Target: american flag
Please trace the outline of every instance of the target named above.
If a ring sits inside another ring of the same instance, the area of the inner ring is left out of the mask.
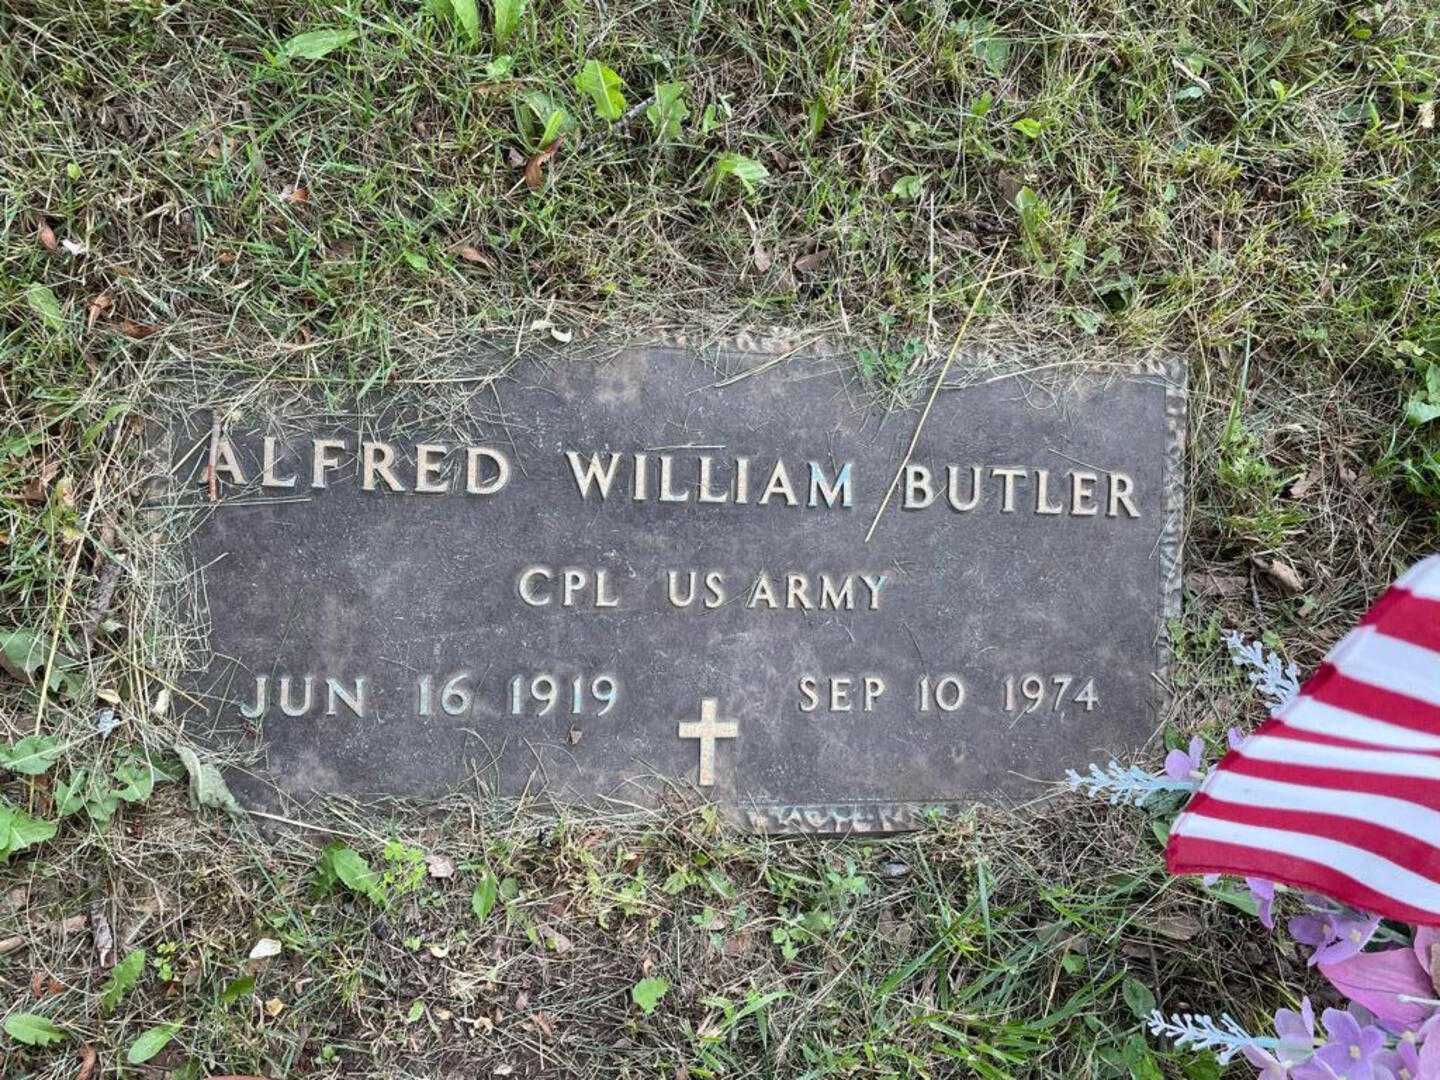
[[[1295,698],[1276,712],[1238,748],[1230,751],[1205,780],[1172,827],[1165,857],[1171,873],[1217,873],[1260,877],[1317,892],[1369,912],[1417,924],[1440,924],[1440,556],[1432,556],[1410,570],[1386,591],[1357,627],[1338,643]]]

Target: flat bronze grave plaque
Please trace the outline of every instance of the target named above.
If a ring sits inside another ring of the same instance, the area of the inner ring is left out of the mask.
[[[902,470],[921,409],[885,411],[850,357],[695,353],[658,347],[629,349],[607,360],[524,360],[439,418],[408,404],[230,406],[221,438],[201,410],[171,428],[173,469],[208,622],[208,643],[188,687],[200,713],[189,724],[220,745],[255,751],[231,783],[253,805],[317,793],[439,795],[451,790],[649,805],[666,786],[702,791],[751,826],[778,831],[873,831],[912,827],[933,809],[989,797],[1032,797],[1067,768],[1137,747],[1154,729],[1163,679],[1163,623],[1177,601],[1184,393],[1175,370],[1156,363],[1048,382],[1037,372],[941,391]]]

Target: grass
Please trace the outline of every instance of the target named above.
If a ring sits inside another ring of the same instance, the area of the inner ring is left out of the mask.
[[[0,559],[0,630],[30,630],[56,686],[2,685],[0,718],[8,736],[53,735],[65,749],[50,773],[0,780],[8,804],[51,818],[72,769],[108,777],[138,754],[184,773],[168,756],[181,733],[162,701],[184,619],[136,566],[147,548],[141,422],[158,394],[208,402],[225,379],[342,394],[447,391],[468,334],[531,342],[556,332],[591,341],[662,323],[717,337],[742,325],[797,326],[853,342],[877,389],[905,391],[933,370],[1003,243],[978,334],[1057,351],[1163,346],[1186,357],[1192,378],[1188,584],[1166,740],[1258,718],[1254,701],[1224,661],[1219,629],[1239,628],[1310,668],[1399,567],[1440,541],[1437,422],[1418,423],[1440,355],[1440,147],[1433,125],[1440,24],[1427,4],[1150,6],[751,3],[531,4],[501,51],[484,7],[479,38],[417,4],[94,5],[44,0],[0,12]],[[1146,1043],[1135,1015],[1149,993],[1167,1010],[1229,1011],[1253,1025],[1311,981],[1282,943],[1193,883],[1166,880],[1148,815],[1061,798],[1022,814],[985,813],[922,835],[870,842],[775,842],[722,829],[699,808],[627,819],[526,814],[464,800],[346,817],[342,839],[388,879],[370,900],[344,886],[313,893],[321,833],[242,823],[188,805],[180,782],[127,801],[108,779],[86,789],[91,805],[0,869],[0,969],[10,1014],[40,1012],[69,1033],[48,1049],[0,1043],[4,1076],[75,1076],[83,1046],[126,1075],[602,1075],[1215,1076],[1205,1060]],[[145,948],[145,972],[111,1015],[100,1009],[104,925],[120,953]],[[624,80],[621,120],[604,121],[574,78],[593,59]],[[688,119],[660,141],[645,110],[656,83],[683,83]],[[321,59],[275,59],[296,34],[328,27],[356,35]],[[558,104],[564,137],[530,189],[524,173]],[[125,1063],[141,1033],[171,1022],[176,1034],[146,1065]],[[451,858],[454,878],[413,877],[417,851]],[[629,995],[643,977],[670,984],[649,1015]],[[481,921],[471,895],[489,874],[502,894]],[[246,961],[259,937],[281,941],[279,957]],[[106,707],[122,722],[107,738],[94,733]]]

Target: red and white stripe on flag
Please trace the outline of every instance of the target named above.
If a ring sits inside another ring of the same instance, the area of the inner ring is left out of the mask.
[[[1314,891],[1370,912],[1416,924],[1440,924],[1440,556],[1432,556],[1410,570],[1384,593],[1358,627],[1340,641],[1294,699],[1269,718],[1240,748],[1229,752],[1201,785],[1172,827],[1165,858],[1171,873],[1218,873],[1259,877]]]

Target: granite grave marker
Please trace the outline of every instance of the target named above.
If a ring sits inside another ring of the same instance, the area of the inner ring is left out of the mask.
[[[241,799],[268,805],[276,792],[435,795],[451,790],[649,805],[666,786],[696,788],[754,827],[780,831],[871,831],[911,827],[933,807],[1038,793],[1035,782],[1140,744],[1154,729],[1164,661],[1163,622],[1177,601],[1183,391],[1174,368],[1152,361],[1077,379],[1019,375],[940,392],[903,470],[919,410],[885,411],[848,357],[725,353],[701,358],[682,347],[631,348],[601,363],[578,358],[520,362],[455,417],[365,400],[348,413],[306,406],[229,410],[217,436],[208,411],[192,412],[170,430],[175,492],[195,513],[184,543],[203,579],[208,638],[189,689],[198,729],[217,742],[254,751],[255,764],[231,775]]]

